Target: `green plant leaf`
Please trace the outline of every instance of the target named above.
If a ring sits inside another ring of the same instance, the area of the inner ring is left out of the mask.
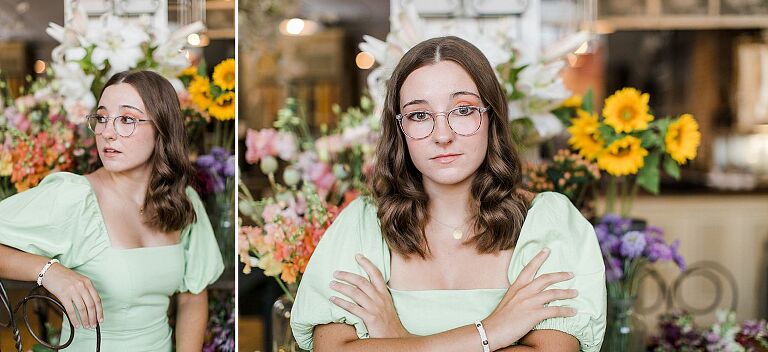
[[[660,154],[657,152],[653,152],[644,159],[645,163],[638,173],[636,181],[641,187],[654,194],[658,194],[659,190],[660,174],[659,170]]]
[[[590,114],[594,112],[593,96],[593,92],[591,88],[590,87],[585,94],[582,99],[582,109],[590,113]]]
[[[616,140],[624,136],[623,135],[617,134],[613,128],[613,127],[609,126],[605,124],[601,123],[598,128],[601,136],[605,142],[606,147]]]
[[[666,173],[671,176],[677,180],[681,179],[680,178],[680,167],[677,162],[668,155],[665,155],[663,166]]]

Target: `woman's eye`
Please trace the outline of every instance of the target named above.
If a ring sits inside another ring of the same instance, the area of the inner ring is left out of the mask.
[[[132,117],[126,116],[120,116],[119,118],[121,123],[126,124],[132,124],[136,122],[136,119]]]
[[[108,118],[104,116],[98,115],[97,115],[93,118],[99,123],[106,123],[108,120]]]
[[[413,112],[408,115],[410,120],[417,121],[422,121],[426,120],[429,116],[426,112]]]
[[[460,115],[461,115],[465,116],[470,114],[473,112],[473,108],[468,106],[464,106],[457,108],[456,112]]]

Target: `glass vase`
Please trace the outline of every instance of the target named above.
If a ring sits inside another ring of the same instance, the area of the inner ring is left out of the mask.
[[[634,306],[637,300],[636,296],[622,298],[608,297],[607,325],[604,340],[601,351],[611,352],[618,351],[626,352],[645,351],[645,332],[642,326],[642,323],[634,313]]]
[[[291,312],[293,304],[293,299],[296,295],[298,284],[287,285],[290,296],[284,294],[277,299],[273,305],[271,318],[272,328],[272,352],[296,352],[307,351],[299,347],[293,335],[290,324]]]

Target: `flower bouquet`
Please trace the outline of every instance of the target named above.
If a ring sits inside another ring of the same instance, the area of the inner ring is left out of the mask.
[[[628,351],[631,346],[638,346],[638,340],[642,340],[633,327],[633,307],[636,301],[640,277],[646,265],[660,261],[673,261],[681,270],[685,270],[685,261],[678,252],[679,240],[669,244],[663,239],[663,231],[658,228],[649,226],[644,228],[635,225],[632,220],[623,218],[613,215],[607,215],[595,226],[595,230],[604,260],[606,270],[608,301],[608,324],[603,349],[609,351]]]
[[[608,185],[606,195],[606,208],[603,214],[618,213],[625,217],[631,213],[632,203],[640,187],[654,194],[659,193],[660,169],[676,179],[680,178],[680,166],[695,158],[701,137],[696,120],[689,114],[683,114],[677,117],[656,119],[649,111],[649,95],[632,88],[623,88],[607,98],[600,116],[593,112],[591,93],[586,96],[580,106],[573,104],[565,107],[568,111],[563,119],[571,136],[568,142],[578,153],[588,160],[597,162],[600,169],[607,172]]]
[[[234,198],[235,182],[235,156],[222,147],[213,147],[210,154],[200,155],[195,161],[201,196],[209,201],[207,206],[211,221],[219,246],[226,267],[230,267],[234,264],[235,252],[232,242],[235,226]]]
[[[266,176],[269,186],[263,197],[255,197],[241,179],[239,195],[239,211],[250,225],[241,226],[239,234],[239,253],[246,275],[254,265],[263,270],[265,275],[274,277],[285,294],[273,305],[273,350],[299,350],[293,339],[288,319],[299,282],[318,243],[339,212],[359,194],[366,192],[366,178],[371,170],[373,147],[378,134],[378,120],[372,115],[370,101],[363,97],[360,108],[354,107],[342,112],[338,105],[333,108],[339,116],[340,123],[335,129],[321,128],[323,136],[317,139],[312,136],[295,99],[288,99],[285,107],[278,112],[275,129],[247,130],[245,159],[248,164],[258,164],[262,176]],[[282,168],[280,180],[275,174]]]
[[[545,162],[538,164],[528,163],[523,167],[524,185],[529,191],[536,192],[554,191],[566,195],[585,217],[594,215],[589,202],[591,194],[590,190],[600,179],[600,172],[596,164],[588,161],[579,155],[565,149],[560,149],[550,162]]]
[[[661,315],[658,323],[660,335],[652,338],[646,350],[656,352],[689,351],[708,351],[759,352],[768,351],[768,327],[765,320],[750,320],[738,325],[734,312],[720,311],[716,312],[716,323],[706,329],[701,329],[696,326],[693,316],[684,311],[674,311]]]
[[[226,59],[215,66],[211,78],[207,76],[205,62],[198,66],[190,66],[177,75],[188,91],[180,94],[180,100],[187,124],[190,129],[189,138],[192,146],[196,146],[202,150],[209,150],[215,146],[222,147],[230,151],[234,150],[234,121],[236,108],[235,99],[235,73],[236,67],[234,59]],[[202,128],[209,129],[213,130],[211,134],[203,134],[203,146],[196,145],[200,140],[195,132]],[[209,122],[212,116],[214,121],[210,126],[206,126],[204,121]]]
[[[0,95],[4,98],[0,110],[0,200],[35,186],[47,175],[54,171],[67,171],[76,167],[79,158],[89,158],[93,155],[86,155],[83,149],[76,141],[76,127],[65,118],[65,112],[62,106],[62,97],[54,92],[44,79],[31,82],[28,90],[20,92],[24,95],[14,99],[5,82],[0,79],[0,89],[5,92]]]

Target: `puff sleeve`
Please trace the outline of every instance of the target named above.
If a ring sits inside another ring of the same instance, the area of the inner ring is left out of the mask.
[[[551,254],[536,275],[554,272],[572,272],[576,275],[573,279],[555,284],[550,288],[565,289],[578,289],[579,295],[574,299],[554,301],[550,305],[574,307],[577,311],[577,315],[573,317],[547,319],[536,326],[533,330],[544,329],[560,330],[579,339],[581,351],[600,351],[606,326],[606,295],[605,272],[601,251],[593,227],[570,202],[567,197],[558,193],[547,192],[542,194],[541,207],[532,208],[528,215],[535,221],[523,224],[525,236],[521,236],[515,250],[520,252],[510,265],[510,280],[516,278],[528,262],[544,247],[551,248]],[[534,211],[543,213],[537,214],[530,214]]]
[[[368,202],[365,197],[361,197],[350,203],[339,215],[328,229],[315,250],[303,275],[291,314],[291,326],[297,342],[302,349],[313,350],[313,330],[315,326],[331,323],[341,323],[354,326],[359,338],[368,338],[368,332],[362,320],[329,302],[330,297],[337,296],[350,301],[352,300],[329,288],[329,284],[333,279],[333,272],[339,270],[351,272],[366,277],[368,276],[355,260],[355,254],[363,254],[381,271],[386,280],[389,276],[389,253],[381,235],[375,206]]]
[[[182,292],[200,293],[209,285],[216,281],[225,268],[215,235],[203,204],[198,195],[192,188],[188,187],[186,191],[196,213],[196,221],[183,230],[181,236],[181,242],[184,249],[185,263],[185,270],[182,282],[177,291]]]
[[[0,243],[28,253],[59,259],[62,265],[73,269],[87,262],[109,247],[109,240],[106,234],[96,198],[89,183],[85,177],[65,172],[49,174],[38,186],[12,196],[0,202]]]

